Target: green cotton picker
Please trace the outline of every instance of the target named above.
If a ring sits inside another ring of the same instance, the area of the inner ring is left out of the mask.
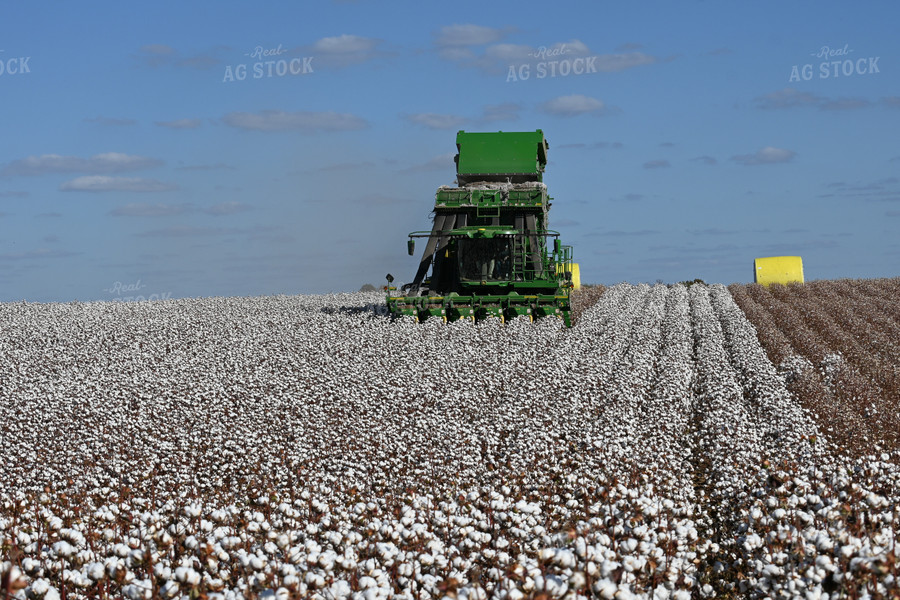
[[[570,291],[579,286],[578,265],[572,263],[572,248],[559,242],[559,233],[548,228],[548,214],[552,200],[542,179],[549,147],[541,129],[533,132],[496,132],[478,133],[458,132],[456,143],[458,152],[455,158],[458,187],[443,186],[437,189],[432,230],[409,233],[408,252],[414,256],[416,238],[426,239],[425,248],[413,281],[398,289],[392,286],[393,277],[388,274],[388,308],[394,317],[411,316],[420,321],[434,317],[449,321],[468,318],[474,321],[494,316],[502,321],[520,316],[534,318],[556,316],[570,326]]]

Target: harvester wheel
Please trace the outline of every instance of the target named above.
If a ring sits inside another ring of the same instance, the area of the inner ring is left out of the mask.
[[[445,325],[448,321],[447,316],[443,316],[442,319],[442,320]]]
[[[534,323],[534,316],[532,314],[528,314],[530,322]]]

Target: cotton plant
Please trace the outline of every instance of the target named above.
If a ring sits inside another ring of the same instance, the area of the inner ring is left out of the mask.
[[[793,393],[760,344],[755,330],[724,286],[616,285],[594,296],[570,330],[552,319],[448,323],[389,320],[378,293],[171,300],[151,303],[0,304],[0,422],[6,423],[0,455],[0,569],[10,592],[21,598],[306,598],[337,599],[712,598],[730,594],[751,597],[889,597],[895,593],[898,474],[893,454],[845,455]]]

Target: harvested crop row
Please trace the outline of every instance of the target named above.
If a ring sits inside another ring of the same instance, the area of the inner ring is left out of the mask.
[[[815,413],[821,426],[849,453],[859,455],[869,453],[868,445],[888,449],[900,448],[900,354],[895,336],[897,323],[891,315],[883,295],[897,286],[895,280],[877,280],[868,282],[824,281],[798,286],[731,286],[731,293],[754,324],[769,355],[787,377],[788,385],[802,403]],[[790,351],[786,348],[784,339],[790,340]]]

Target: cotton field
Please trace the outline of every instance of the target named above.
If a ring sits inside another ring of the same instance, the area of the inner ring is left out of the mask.
[[[873,438],[850,452],[788,388],[787,376],[770,361],[749,321],[723,285],[619,285],[607,289],[570,330],[556,320],[497,322],[390,322],[379,294],[169,300],[143,303],[0,304],[0,590],[17,598],[255,598],[519,600],[525,598],[899,598],[897,537],[900,532],[900,451]]]

